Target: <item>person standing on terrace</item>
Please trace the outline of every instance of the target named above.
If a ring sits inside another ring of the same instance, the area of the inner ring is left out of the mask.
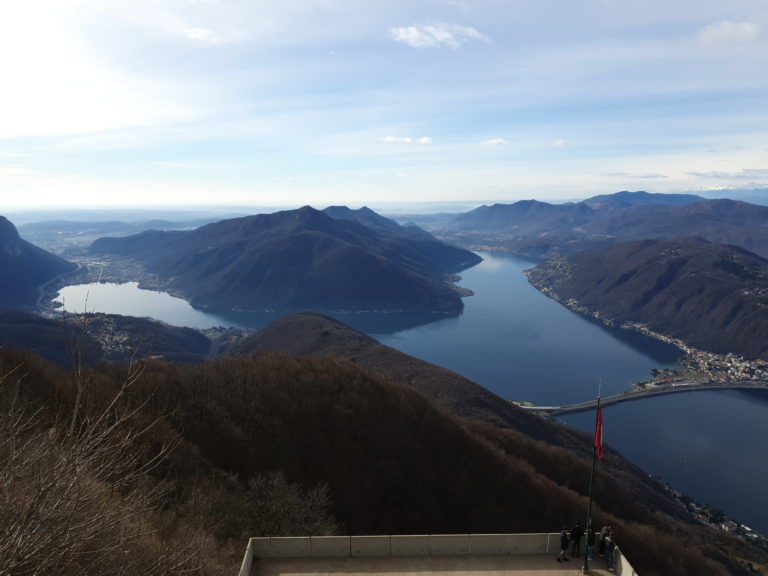
[[[580,554],[580,545],[584,532],[583,528],[580,526],[580,522],[577,521],[571,529],[570,534],[570,539],[572,543],[572,556],[577,558]]]
[[[596,534],[594,528],[590,525],[587,530],[586,551],[587,559],[592,561],[593,555],[594,545],[596,541]]]
[[[556,559],[558,562],[569,561],[567,554],[569,543],[569,537],[568,528],[564,526],[560,534],[560,552]]]

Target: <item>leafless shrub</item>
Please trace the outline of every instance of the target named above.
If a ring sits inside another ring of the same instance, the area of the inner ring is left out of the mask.
[[[62,576],[89,573],[124,575],[175,574],[192,570],[197,566],[188,544],[178,548],[161,538],[151,513],[164,495],[163,483],[152,479],[150,473],[166,458],[171,447],[164,445],[150,453],[141,448],[141,440],[158,422],[143,423],[137,416],[143,405],[130,398],[129,392],[143,374],[143,363],[130,363],[120,387],[111,396],[98,402],[90,402],[93,373],[83,363],[82,350],[76,352],[73,374],[74,402],[70,410],[47,411],[26,406],[20,394],[25,376],[21,365],[0,376],[0,543],[0,576],[55,574]]]

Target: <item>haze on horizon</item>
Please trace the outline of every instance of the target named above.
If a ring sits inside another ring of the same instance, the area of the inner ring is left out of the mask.
[[[762,0],[573,0],[372,0],[365,2],[349,0],[17,0],[0,5],[0,66],[4,85],[0,97],[0,212],[22,208],[209,205],[264,206],[500,201],[534,198],[547,201],[580,198],[627,189],[669,192],[768,188],[768,5]]]

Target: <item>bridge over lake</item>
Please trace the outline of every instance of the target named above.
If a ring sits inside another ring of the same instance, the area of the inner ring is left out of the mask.
[[[768,382],[762,381],[752,381],[748,380],[724,382],[704,380],[692,380],[688,381],[679,381],[642,387],[637,387],[622,393],[599,399],[602,407],[623,402],[632,401],[659,395],[707,390],[768,390]],[[589,401],[559,406],[538,406],[520,405],[521,408],[530,411],[547,413],[554,416],[589,411],[597,407],[597,398]]]

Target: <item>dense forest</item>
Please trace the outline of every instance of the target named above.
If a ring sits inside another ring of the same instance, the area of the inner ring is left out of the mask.
[[[412,388],[335,356],[294,357],[272,352],[218,358],[194,365],[151,359],[124,364],[74,365],[70,370],[51,363],[30,352],[0,348],[0,476],[2,480],[0,561],[7,574],[171,574],[190,571],[202,574],[234,574],[249,536],[268,535],[554,531],[585,516],[589,460],[582,453],[536,440],[519,430],[449,413]],[[749,565],[768,565],[768,556],[732,537],[694,524],[670,502],[667,507],[635,497],[632,486],[613,473],[610,461],[620,456],[608,452],[596,482],[595,523],[615,525],[619,544],[642,575],[755,574]]]

